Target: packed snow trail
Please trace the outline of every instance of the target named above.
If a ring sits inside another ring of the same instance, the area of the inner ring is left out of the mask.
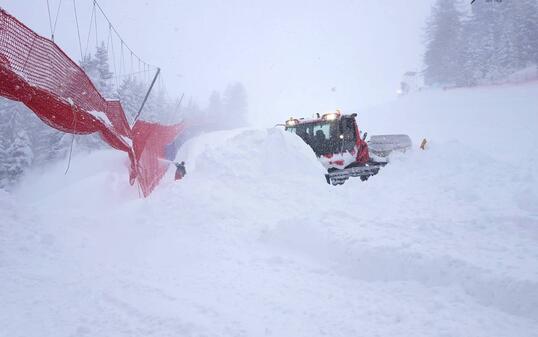
[[[0,336],[400,336],[538,336],[538,188],[536,172],[525,165],[511,164],[488,150],[504,146],[504,137],[491,138],[491,147],[468,146],[468,138],[451,137],[451,131],[435,123],[437,116],[406,110],[410,120],[421,114],[428,131],[437,130],[427,151],[416,150],[393,157],[390,165],[364,184],[355,178],[336,188],[326,184],[323,171],[310,149],[299,138],[277,129],[247,129],[205,134],[186,143],[176,158],[187,162],[188,175],[179,183],[173,181],[173,170],[169,171],[164,184],[148,199],[138,199],[138,193],[123,181],[125,158],[106,151],[73,158],[71,173],[65,178],[63,162],[29,175],[14,194],[0,193],[0,283],[2,306],[0,310]],[[389,113],[403,113],[410,105],[422,110],[433,103],[440,93],[429,91],[393,104],[402,108]],[[498,127],[515,129],[524,127],[537,118],[529,115]],[[367,111],[363,116],[379,127],[386,111],[374,116]],[[463,125],[470,117],[465,113],[451,112],[451,118]],[[448,93],[457,105],[469,99],[466,93]],[[399,131],[408,133],[414,122],[402,119]],[[512,155],[524,157],[519,151],[531,151],[526,146],[517,148]],[[499,106],[488,114],[496,117],[505,107]],[[513,93],[507,91],[505,106],[513,101]],[[387,129],[398,127],[386,120]],[[496,131],[480,129],[482,135]]]

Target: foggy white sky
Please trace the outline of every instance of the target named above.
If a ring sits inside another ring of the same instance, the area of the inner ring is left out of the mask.
[[[284,1],[209,0],[187,1],[159,0],[98,0],[128,44],[148,62],[160,66],[163,70],[164,82],[170,95],[178,96],[184,91],[187,97],[192,96],[203,106],[212,90],[222,90],[229,82],[240,81],[245,85],[249,96],[250,119],[253,124],[268,126],[277,123],[290,116],[309,116],[314,112],[324,111],[339,107],[347,111],[356,111],[363,107],[393,99],[403,72],[418,69],[421,63],[422,47],[422,28],[433,0],[336,0],[332,1],[308,0]],[[0,0],[0,5],[40,34],[50,36],[46,0]],[[77,61],[80,57],[74,21],[72,0],[63,0],[55,40]],[[87,37],[91,0],[76,0],[84,41]],[[59,0],[50,0],[53,13],[59,4]]]

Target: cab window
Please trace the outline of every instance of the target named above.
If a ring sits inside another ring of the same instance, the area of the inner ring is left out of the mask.
[[[329,140],[331,135],[331,125],[327,123],[328,124],[322,124],[314,125],[312,130],[312,134],[316,136],[323,134],[325,140]],[[317,132],[320,131],[321,131],[321,133]]]

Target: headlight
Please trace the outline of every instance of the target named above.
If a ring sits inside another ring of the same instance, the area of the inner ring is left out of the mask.
[[[336,113],[328,113],[324,115],[323,114],[323,119],[328,121],[332,121],[337,119],[339,115]]]
[[[290,119],[286,121],[286,126],[290,127],[291,126],[295,126],[297,124],[297,120],[295,119],[290,118]]]

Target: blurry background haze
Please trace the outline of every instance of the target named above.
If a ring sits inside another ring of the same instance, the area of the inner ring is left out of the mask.
[[[356,111],[394,98],[402,74],[406,71],[420,69],[423,51],[422,30],[434,0],[397,1],[391,0],[283,1],[210,0],[188,1],[160,0],[99,0],[101,5],[128,45],[146,61],[162,68],[163,81],[171,98],[184,93],[204,106],[212,90],[221,90],[229,83],[237,81],[243,83],[247,91],[250,123],[259,126],[273,125],[290,116],[305,116],[339,107],[347,111]],[[50,36],[46,0],[0,0],[0,5],[40,34]],[[56,32],[56,41],[75,61],[80,59],[74,19],[72,1],[62,1]],[[92,0],[76,0],[81,30],[82,39],[86,41]],[[53,16],[60,0],[49,0]],[[100,32],[104,40],[107,32]]]

